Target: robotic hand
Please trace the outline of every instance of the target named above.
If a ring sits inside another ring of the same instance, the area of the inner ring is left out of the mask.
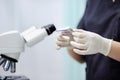
[[[0,66],[2,66],[5,71],[8,71],[10,69],[12,74],[13,73],[16,71],[16,61],[17,63],[21,52],[23,52],[25,47],[25,43],[28,47],[30,47],[36,44],[42,40],[47,36],[53,33],[56,29],[54,25],[52,24],[48,24],[50,25],[43,26],[42,28],[38,29],[36,27],[32,27],[29,29],[21,33],[17,31],[11,31],[4,33],[0,34],[0,55],[1,53],[0,62]]]

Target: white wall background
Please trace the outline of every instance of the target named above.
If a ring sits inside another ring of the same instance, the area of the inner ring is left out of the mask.
[[[65,4],[64,2],[65,5],[64,10],[65,8],[64,13],[65,11],[64,17],[65,15],[64,19],[65,17],[64,23],[65,21],[65,25],[69,25],[71,28],[76,28],[76,27],[84,14],[84,13],[86,6],[86,1],[88,0],[65,0]],[[64,53],[65,51],[64,55],[65,59],[64,57],[65,60],[64,60],[66,64],[65,65],[66,68],[65,69],[66,73],[65,78],[65,80],[86,80],[86,71],[85,73],[86,64],[84,63],[85,64],[80,64],[80,63],[76,61],[72,58],[70,57],[72,56],[68,55],[68,53],[65,49]]]
[[[39,27],[43,26],[47,24],[53,23],[58,27],[56,28],[63,26],[63,0],[0,0],[0,33],[12,30],[18,30],[21,32],[32,26],[36,26]],[[31,79],[32,80],[64,80],[63,63],[63,59],[62,50],[58,51],[56,50],[55,45],[55,41],[56,33],[54,33],[54,34],[50,36],[45,38],[46,39],[31,48],[26,48],[25,52],[22,53],[20,57],[19,61],[17,64],[17,72],[14,74],[12,74],[8,72],[4,72],[2,68],[0,66],[0,75],[24,75]]]

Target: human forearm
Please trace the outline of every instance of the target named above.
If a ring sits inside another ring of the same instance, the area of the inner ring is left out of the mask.
[[[72,58],[81,63],[85,62],[84,57],[83,55],[76,54],[75,51],[74,53],[72,48],[67,48],[68,52]]]
[[[120,43],[115,41],[112,41],[111,49],[109,55],[108,53],[108,57],[109,57],[118,61],[120,61]]]

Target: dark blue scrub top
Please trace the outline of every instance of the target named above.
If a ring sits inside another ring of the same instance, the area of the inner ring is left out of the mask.
[[[114,2],[113,4],[112,0],[88,0],[87,5],[85,12],[85,13],[82,19],[78,25],[77,28],[82,29],[89,31],[91,31],[99,34],[104,37],[115,40],[120,42],[120,0],[116,0],[115,4]],[[93,55],[85,56],[86,63],[87,65],[86,72],[86,76],[87,80],[120,80],[120,62],[117,61],[103,55],[99,53],[95,55]]]

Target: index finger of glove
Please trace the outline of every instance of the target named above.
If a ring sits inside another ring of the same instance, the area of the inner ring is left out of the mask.
[[[69,36],[66,35],[66,36],[62,34],[58,34],[57,39],[58,40],[60,41],[64,41],[69,40]]]
[[[81,29],[73,29],[74,32],[85,32],[85,30]]]
[[[86,33],[85,32],[81,32],[77,31],[78,32],[72,32],[73,37],[81,38],[85,38],[86,37]]]

